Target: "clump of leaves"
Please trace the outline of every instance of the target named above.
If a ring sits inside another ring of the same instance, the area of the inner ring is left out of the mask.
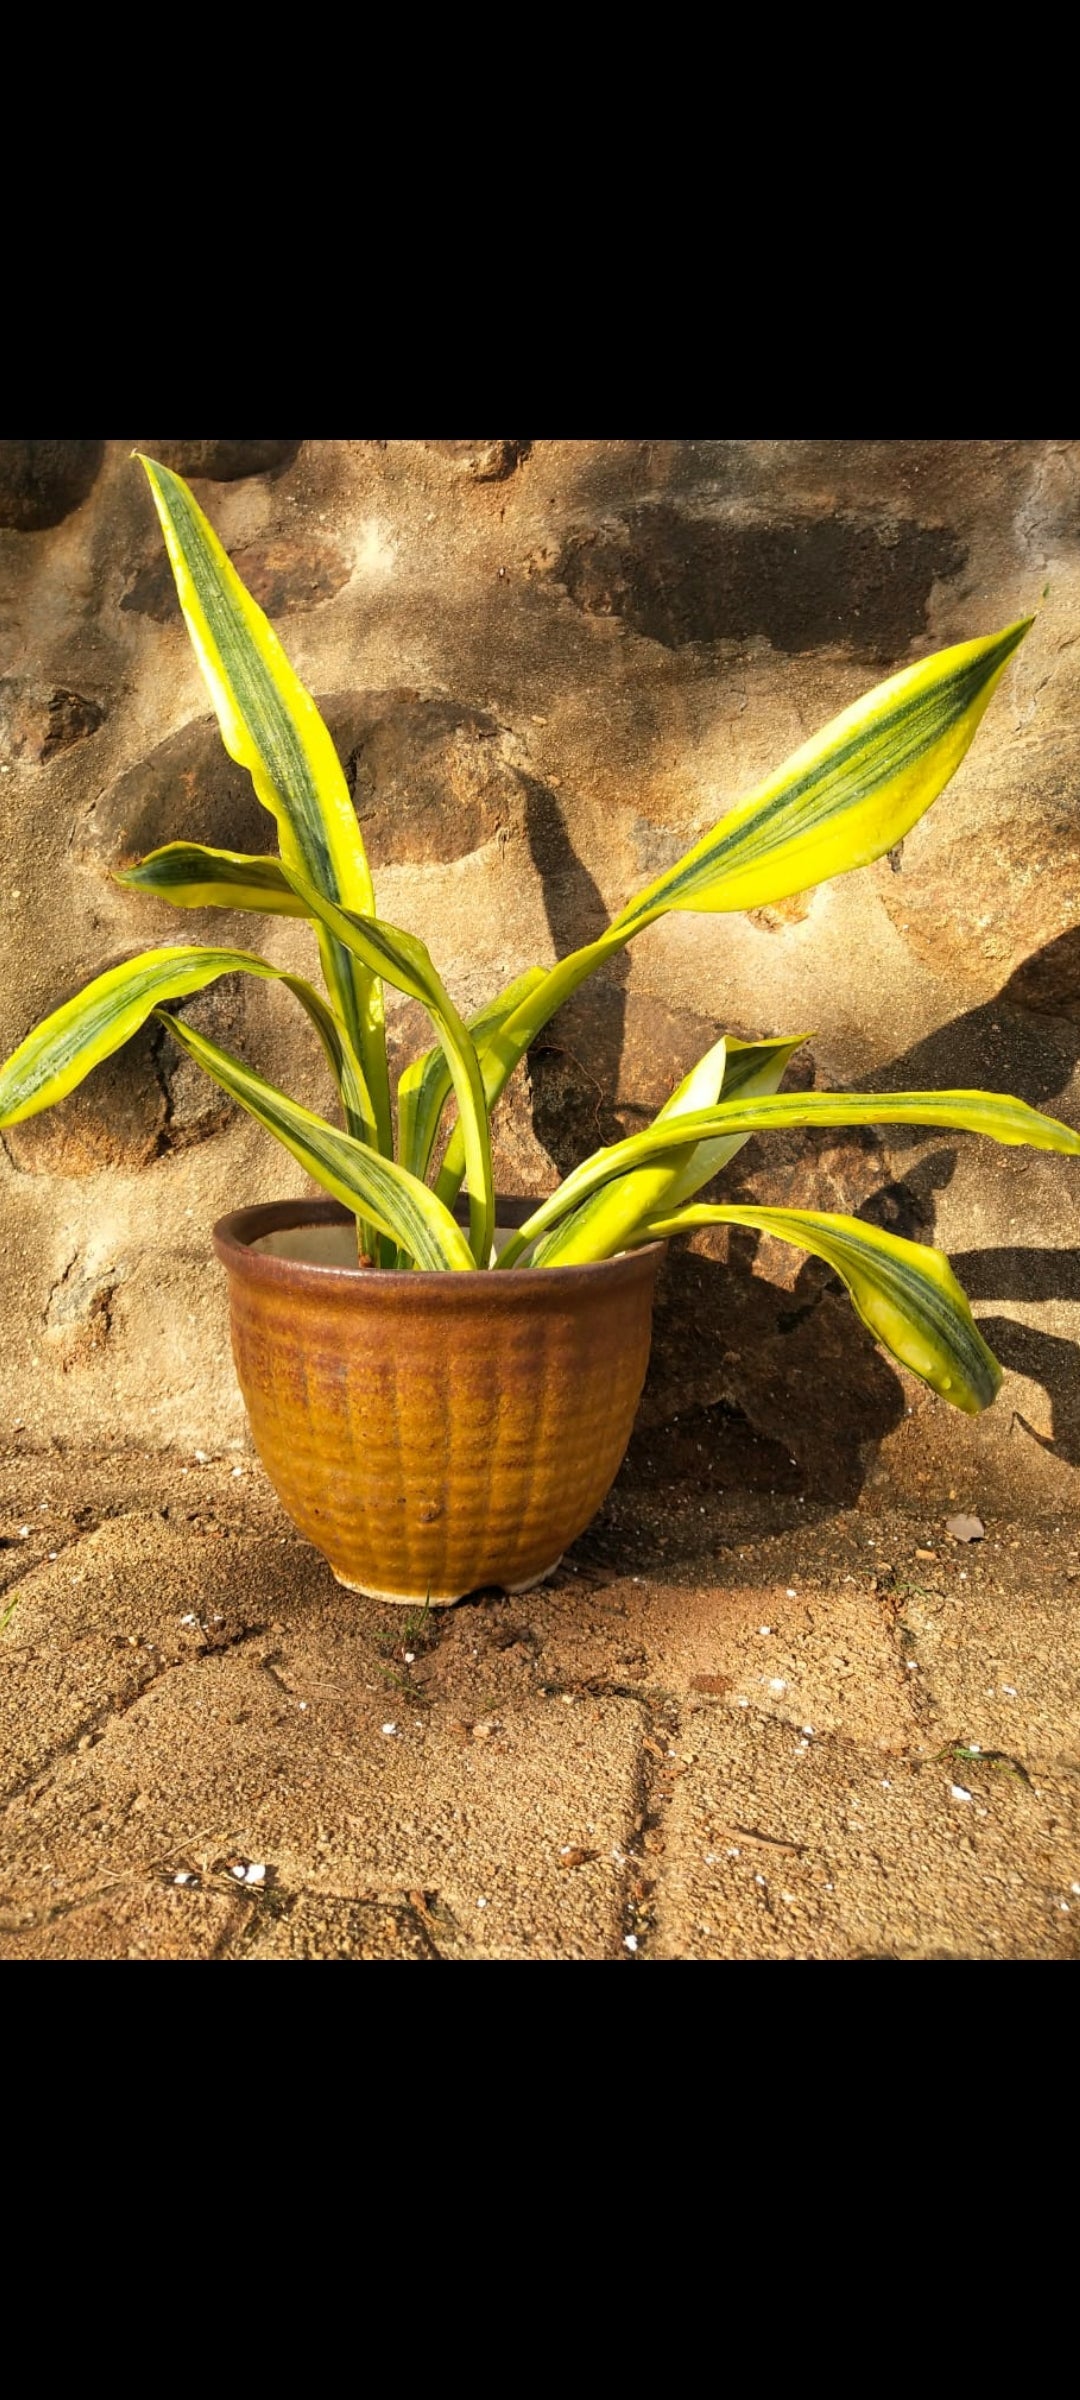
[[[569,1176],[496,1254],[489,1115],[509,1078],[549,1018],[602,963],[667,912],[754,910],[871,862],[895,847],[955,773],[1030,619],[944,650],[892,676],[829,723],[626,907],[600,937],[548,968],[531,967],[464,1024],[420,938],[380,919],[356,814],[328,729],[185,483],[171,470],[144,458],[186,622],[230,755],[250,770],[257,795],[277,826],[278,854],[253,857],[178,841],[156,851],[117,880],[183,908],[226,908],[307,918],[316,934],[326,992],[246,951],[186,946],[147,951],[103,975],[31,1032],[0,1071],[0,1126],[54,1105],[154,1013],[186,1051],[358,1219],[360,1254],[385,1269],[535,1271],[596,1261],[629,1247],[717,1223],[746,1224],[822,1257],[843,1281],[860,1316],[882,1345],[958,1407],[974,1414],[993,1399],[1001,1374],[944,1255],[848,1216],[782,1208],[694,1204],[698,1194],[750,1136],[781,1128],[908,1124],[968,1129],[1005,1143],[1078,1154],[1080,1136],[1011,1096],[975,1091],[851,1094],[779,1092],[785,1066],[805,1036],[715,1043],[644,1131],[601,1150]],[[162,1006],[235,971],[284,981],[308,1015],[338,1085],[343,1128],[313,1113]],[[437,1039],[390,1087],[382,1007],[385,982],[424,1006]],[[446,1108],[457,1111],[439,1172],[431,1168]],[[468,1188],[468,1233],[452,1213],[463,1183]]]

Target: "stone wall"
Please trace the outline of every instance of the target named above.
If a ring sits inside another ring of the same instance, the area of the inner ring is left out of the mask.
[[[813,1033],[796,1078],[819,1085],[1006,1088],[1076,1124],[1080,1107],[1080,443],[500,442],[141,443],[185,474],[326,714],[353,787],[385,917],[422,932],[463,1010],[516,974],[579,943],[825,719],[905,661],[1040,610],[957,779],[891,860],[749,917],[671,917],[649,931],[545,1033],[497,1117],[497,1171],[504,1190],[543,1192],[596,1143],[639,1126],[717,1034]],[[666,1265],[644,1419],[659,1444],[692,1436],[726,1471],[844,1501],[867,1488],[988,1507],[1008,1497],[1046,1513],[1075,1501],[1080,1447],[1078,1179],[1072,1162],[950,1135],[786,1136],[748,1146],[725,1180],[727,1194],[860,1211],[947,1248],[1008,1374],[993,1412],[972,1424],[946,1408],[877,1352],[824,1267],[756,1236],[708,1234]],[[104,964],[163,941],[233,940],[283,964],[308,965],[312,938],[296,921],[177,914],[117,889],[109,870],[172,837],[268,849],[273,828],[221,747],[176,602],[149,493],[129,443],[0,443],[1,1053]],[[157,1033],[144,1033],[59,1109],[4,1136],[0,1425],[20,1442],[225,1449],[246,1443],[208,1227],[227,1207],[304,1188],[298,1169]],[[330,1098],[305,1022],[285,991],[235,981],[188,1004],[191,1016],[318,1108]],[[395,1054],[424,1038],[419,1011],[391,1002]]]

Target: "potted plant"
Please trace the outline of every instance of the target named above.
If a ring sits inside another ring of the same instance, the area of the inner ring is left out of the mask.
[[[144,458],[187,626],[231,756],[246,767],[277,829],[278,854],[255,857],[173,841],[117,879],[183,908],[222,907],[305,917],[315,932],[326,992],[244,950],[182,946],[146,951],[103,974],[31,1032],[0,1071],[0,1127],[53,1105],[154,1013],[227,1093],[279,1139],[331,1198],[246,1208],[220,1221],[213,1240],[229,1274],[234,1353],[256,1445],[289,1515],[324,1552],[341,1583],[386,1600],[448,1603],[487,1583],[520,1590],[544,1576],[602,1502],[625,1452],[647,1363],[654,1277],[664,1241],[707,1223],[743,1223],[825,1258],[877,1340],[950,1402],[973,1414],[993,1400],[1001,1375],[943,1254],[854,1218],[803,1210],[700,1203],[696,1197],[751,1134],[791,1126],[942,1125],[1076,1155],[1080,1135],[1010,1096],[972,1091],[865,1094],[779,1091],[798,1038],[716,1042],[644,1131],[596,1152],[539,1205],[496,1208],[488,1115],[533,1039],[589,974],[667,911],[756,909],[880,857],[903,837],[955,773],[1030,618],[940,652],[895,674],[833,720],[622,910],[603,935],[549,968],[530,968],[465,1025],[420,939],[380,919],[356,814],[327,728],[183,480]],[[331,1125],[163,1006],[236,971],[284,980],[308,1015],[335,1078],[343,1123]],[[390,1089],[382,1007],[385,982],[424,1005],[437,1038]]]

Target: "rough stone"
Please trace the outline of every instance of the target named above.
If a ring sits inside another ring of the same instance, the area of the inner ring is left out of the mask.
[[[105,445],[99,441],[44,442],[0,440],[0,526],[23,532],[35,532],[55,527],[81,505],[91,490],[101,465]]]
[[[1070,751],[1051,777],[1044,773],[1031,807],[1001,813],[993,827],[993,839],[974,845],[968,828],[959,827],[952,841],[907,842],[901,870],[896,876],[876,874],[883,909],[915,957],[933,970],[947,952],[953,977],[991,992],[1022,971],[1029,960],[1044,951],[1076,939],[1076,921],[1080,913],[1080,844],[1075,791],[1075,765]],[[1029,988],[1039,988],[1034,968]]]
[[[530,442],[514,441],[452,442],[431,442],[428,447],[445,456],[469,478],[477,482],[502,481],[511,475],[533,446]]]
[[[126,1174],[138,1171],[158,1155],[167,1117],[167,1105],[158,1069],[156,1032],[145,1027],[57,1106],[6,1128],[0,1138],[13,1165],[23,1174],[64,1178],[92,1176],[111,1169]],[[91,978],[92,970],[57,997],[57,1007]]]
[[[87,807],[80,833],[83,856],[105,869],[131,864],[154,849],[179,838],[255,854],[274,848],[274,822],[256,799],[250,776],[228,757],[215,718],[204,718],[184,727],[128,769]]]
[[[349,578],[349,564],[337,546],[315,535],[300,537],[286,535],[243,547],[233,554],[233,563],[250,594],[271,617],[314,608],[334,596]],[[163,623],[180,622],[181,613],[172,571],[167,558],[156,558],[139,567],[120,602],[121,608]]]
[[[64,689],[43,689],[15,678],[0,679],[0,756],[10,764],[23,759],[43,766],[61,750],[68,749],[97,731],[104,721],[105,710],[96,702],[79,693]]]
[[[1015,969],[1002,991],[1002,1002],[1043,1015],[1065,1018],[1075,1024],[1080,1022],[1080,927],[1073,927],[1034,952]]]
[[[219,481],[230,481],[283,470],[291,464],[300,446],[297,442],[139,442],[136,447],[157,462],[184,476]]]
[[[555,578],[589,614],[620,618],[630,629],[674,649],[692,643],[744,642],[762,635],[778,650],[793,655],[826,644],[843,644],[862,658],[892,658],[925,629],[927,607],[934,582],[955,576],[964,565],[965,548],[947,526],[922,524],[901,516],[735,510],[699,516],[659,501],[632,510],[623,523],[572,535],[554,569]]]
[[[447,698],[407,692],[338,694],[326,704],[326,715],[343,759],[369,858],[386,866],[450,862],[522,828],[525,803],[523,777],[507,755],[501,728],[489,713]]]
[[[525,805],[523,777],[507,755],[498,724],[483,711],[407,690],[320,694],[318,704],[334,739],[371,857],[381,866],[451,861],[523,825]],[[257,854],[275,848],[275,825],[255,796],[250,776],[228,758],[215,719],[201,719],[160,745],[89,807],[83,832],[84,853],[111,866],[129,863],[168,841],[184,839]]]
[[[147,1025],[55,1107],[5,1129],[2,1138],[12,1163],[23,1174],[77,1178],[113,1170],[133,1174],[164,1154],[204,1140],[231,1122],[238,1113],[235,1105],[175,1043],[160,1024]],[[235,1049],[242,1040],[246,1011],[245,978],[231,975],[205,991],[170,1002],[170,1009],[225,1048]],[[60,1006],[91,978],[89,972],[61,994],[53,1005]],[[113,962],[102,962],[94,971],[101,973]]]
[[[350,571],[347,559],[335,544],[313,535],[299,538],[279,537],[244,547],[235,553],[232,560],[248,592],[271,617],[316,607],[333,597],[348,580]]]

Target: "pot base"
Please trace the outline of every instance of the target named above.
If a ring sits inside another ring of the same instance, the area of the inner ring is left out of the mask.
[[[354,1593],[383,1603],[416,1609],[449,1607],[470,1596],[469,1590],[440,1596],[431,1592],[423,1597],[417,1594],[404,1594],[376,1589],[351,1580],[333,1568],[335,1581],[344,1588]],[[535,1588],[553,1576],[561,1563],[562,1552],[552,1563],[535,1575],[522,1582],[501,1587],[511,1596],[520,1596]]]

